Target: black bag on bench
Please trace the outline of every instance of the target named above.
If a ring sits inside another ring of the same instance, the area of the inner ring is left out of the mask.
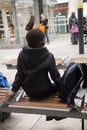
[[[83,63],[77,63],[71,62],[67,67],[65,72],[63,76],[62,77],[62,83],[59,91],[59,95],[58,95],[63,101],[67,102],[68,105],[72,104],[73,106],[74,104],[74,99],[79,88],[83,87],[86,88],[87,86],[86,87],[87,83],[87,64]]]

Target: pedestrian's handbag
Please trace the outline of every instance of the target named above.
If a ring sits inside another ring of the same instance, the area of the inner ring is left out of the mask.
[[[44,34],[45,30],[45,26],[41,24],[40,23],[38,27]]]
[[[78,27],[75,23],[75,25],[72,25],[71,30],[72,33],[78,33]]]

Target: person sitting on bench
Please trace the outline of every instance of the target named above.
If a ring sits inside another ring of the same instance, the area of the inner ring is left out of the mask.
[[[9,98],[12,98],[20,88],[21,86],[23,89],[30,98],[40,99],[45,98],[54,93],[58,91],[61,84],[61,77],[59,72],[56,66],[55,59],[52,53],[51,54],[45,46],[44,33],[39,29],[35,29],[30,31],[26,34],[26,39],[28,43],[28,46],[23,47],[22,51],[19,54],[17,61],[17,71],[14,82],[13,82],[11,91],[7,94]]]

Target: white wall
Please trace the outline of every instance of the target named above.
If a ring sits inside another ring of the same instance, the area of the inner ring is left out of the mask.
[[[69,2],[69,0],[58,0],[58,3],[65,3]]]
[[[66,3],[70,1],[68,0],[47,0],[47,4],[55,4],[60,3],[58,4],[62,3]],[[46,0],[44,0],[44,1],[45,1]]]
[[[83,8],[83,16],[87,17],[87,3],[84,3]]]

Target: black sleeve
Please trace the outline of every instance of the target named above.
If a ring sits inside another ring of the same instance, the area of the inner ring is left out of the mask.
[[[13,87],[12,86],[12,91],[17,92],[18,90],[22,85],[24,77],[23,75],[21,63],[20,53],[17,60],[17,72],[15,76],[15,79],[12,85]]]
[[[45,22],[42,24],[46,26],[48,23],[48,19],[47,18],[43,21]]]
[[[46,26],[48,23],[48,19],[46,19]]]
[[[56,62],[55,61],[54,56],[52,56],[50,62],[49,67],[49,71],[51,78],[59,88],[60,84],[61,86],[61,77],[59,72],[56,66]]]
[[[40,24],[44,25],[45,27],[48,23],[48,19],[46,17],[46,19],[42,21],[43,20],[40,20]]]

